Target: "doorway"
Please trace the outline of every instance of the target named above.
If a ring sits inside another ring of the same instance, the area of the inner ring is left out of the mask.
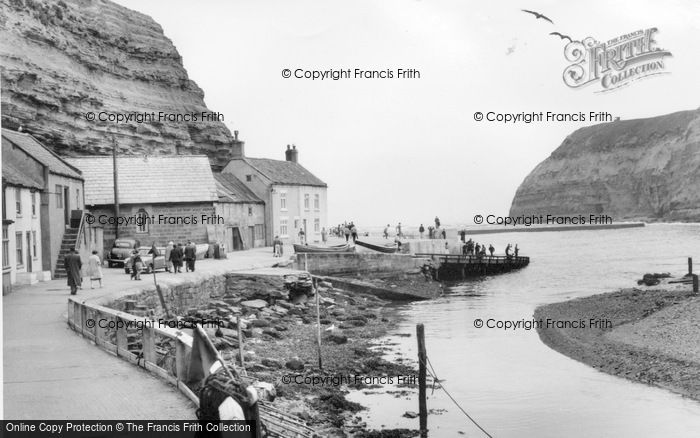
[[[231,230],[231,247],[233,251],[239,251],[243,249],[243,243],[241,237],[240,232],[238,227],[232,227]]]
[[[69,187],[64,187],[64,191],[63,195],[64,201],[64,218],[65,224],[68,228],[70,225],[70,211],[69,198],[70,200],[69,193]]]
[[[26,234],[26,242],[27,244],[26,249],[27,247],[26,253],[27,257],[26,266],[27,267],[26,271],[28,272],[32,272],[32,248],[33,250],[31,232],[27,231]]]
[[[250,239],[251,245],[250,243],[250,248],[254,248],[255,246],[255,230],[254,226],[249,226],[249,231]]]

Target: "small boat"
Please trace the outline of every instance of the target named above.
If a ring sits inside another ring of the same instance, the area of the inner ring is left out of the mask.
[[[355,244],[372,250],[384,253],[395,253],[399,250],[397,245],[376,245],[356,240]]]
[[[294,249],[296,253],[340,253],[355,252],[355,247],[348,244],[333,246],[325,247],[327,246],[319,246],[307,245],[293,244]]]

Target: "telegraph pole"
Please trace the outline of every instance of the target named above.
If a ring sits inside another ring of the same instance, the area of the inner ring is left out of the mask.
[[[120,215],[119,201],[118,190],[118,182],[117,159],[117,146],[113,133],[112,135],[113,157],[113,174],[114,196],[114,208],[116,224],[115,225],[115,239],[119,238],[118,223],[117,219]]]

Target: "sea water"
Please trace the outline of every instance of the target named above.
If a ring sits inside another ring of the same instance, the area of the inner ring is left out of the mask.
[[[439,299],[413,303],[400,308],[401,321],[395,331],[378,343],[390,347],[389,359],[403,358],[414,363],[417,356],[415,326],[424,323],[428,358],[445,387],[464,409],[494,437],[695,437],[700,436],[700,403],[684,398],[669,391],[606,374],[554,351],[541,342],[536,331],[475,328],[474,320],[532,320],[533,310],[540,305],[636,286],[636,282],[644,273],[665,272],[680,276],[687,272],[687,257],[695,256],[696,272],[700,271],[700,224],[660,224],[628,229],[473,235],[473,239],[480,243],[493,244],[500,254],[508,243],[518,243],[521,255],[531,256],[531,264],[524,269],[506,274],[449,285],[447,293]],[[418,428],[418,420],[402,417],[406,411],[418,411],[416,389],[407,393],[390,385],[369,395],[356,390],[347,397],[370,408],[359,414],[370,429]],[[431,437],[484,436],[459,410],[440,389],[428,388],[429,428]]]

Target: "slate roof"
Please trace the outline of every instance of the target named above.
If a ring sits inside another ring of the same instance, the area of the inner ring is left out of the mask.
[[[17,168],[8,160],[2,160],[2,180],[8,184],[13,186],[17,186],[29,188],[34,188],[39,190],[43,189],[43,183],[33,175],[30,175]]]
[[[286,161],[261,158],[247,158],[241,158],[269,179],[275,184],[296,185],[302,185],[322,187],[327,187],[327,184],[318,178],[298,163],[290,161]]]
[[[258,197],[241,181],[232,174],[216,172],[214,175],[217,185],[219,200],[220,202],[237,203],[264,203],[264,201]]]
[[[207,157],[203,155],[178,155],[174,156],[122,156],[117,159],[119,194],[120,204],[147,204],[168,203],[213,202],[218,200],[216,183]],[[113,190],[113,168],[111,156],[92,156],[88,157],[66,158],[68,162],[81,170],[85,179],[85,205],[108,205],[114,203]]]
[[[60,175],[81,180],[83,179],[79,171],[69,165],[66,161],[50,150],[29,134],[10,130],[2,128],[2,141],[8,141],[18,147],[44,165],[48,167],[50,172]]]

